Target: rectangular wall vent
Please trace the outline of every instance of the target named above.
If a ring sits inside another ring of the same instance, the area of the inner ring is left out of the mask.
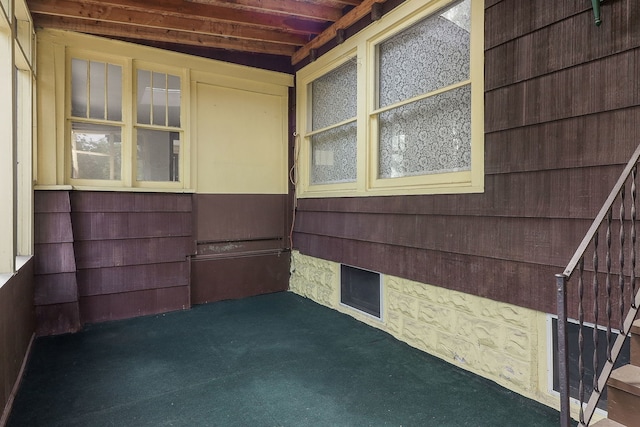
[[[348,306],[380,319],[381,317],[381,277],[379,273],[361,269],[345,265],[341,265],[341,303]]]

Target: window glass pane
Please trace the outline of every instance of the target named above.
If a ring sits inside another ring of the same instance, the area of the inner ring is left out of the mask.
[[[71,111],[72,116],[79,117],[87,117],[87,81],[88,61],[73,58],[71,62]]]
[[[177,76],[169,75],[167,76],[168,90],[168,126],[176,127],[180,127],[180,116],[181,94],[180,78]]]
[[[166,74],[153,72],[152,78],[153,86],[152,106],[153,104],[152,123],[155,125],[166,126],[167,100],[167,87]]]
[[[121,180],[121,127],[73,122],[71,134],[72,178],[81,179],[112,180]]]
[[[312,84],[312,130],[318,130],[326,127],[355,117],[357,113],[357,66],[356,62],[352,60],[347,62],[334,70],[316,80]]]
[[[357,174],[356,159],[357,147],[356,137],[357,125],[355,121],[351,123],[316,134],[311,137],[312,162],[310,180],[312,184],[321,184],[351,182],[355,182]]]
[[[380,154],[379,161],[379,177],[388,178],[444,172],[469,170],[471,163],[471,133],[470,85],[456,89],[381,113],[379,119]]]
[[[470,67],[470,0],[466,0],[438,14],[433,15],[392,37],[378,46],[379,64],[379,106],[382,107],[448,86],[468,79]]]
[[[151,85],[151,72],[143,70],[137,70],[137,123],[144,124],[151,124],[151,100],[152,96]]]
[[[98,119],[106,119],[105,111],[106,71],[106,64],[101,62],[90,61],[90,92],[89,96],[90,102],[90,113],[88,117]]]
[[[118,121],[122,121],[122,67],[108,63],[107,74],[108,72],[107,85],[107,94],[108,100],[107,104],[108,108],[107,115],[108,120]]]
[[[137,164],[137,181],[179,181],[180,134],[176,132],[142,129],[137,129],[137,144],[136,148]]]

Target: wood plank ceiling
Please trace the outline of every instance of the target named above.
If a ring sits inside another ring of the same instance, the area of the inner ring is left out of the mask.
[[[151,43],[169,43],[175,45],[284,56],[291,58],[291,63],[296,64],[308,56],[310,52],[342,34],[341,30],[347,28],[369,13],[385,0],[27,0],[36,27],[60,29],[108,37]]]

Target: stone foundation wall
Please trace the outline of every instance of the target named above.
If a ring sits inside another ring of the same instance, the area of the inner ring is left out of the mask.
[[[552,406],[556,406],[557,398],[547,391],[547,318],[546,314],[515,306],[392,276],[383,275],[383,296],[382,319],[378,320],[340,304],[340,264],[306,256],[294,251],[292,259],[290,290],[324,305],[350,315],[372,326],[388,332],[401,341],[495,382],[518,393]]]

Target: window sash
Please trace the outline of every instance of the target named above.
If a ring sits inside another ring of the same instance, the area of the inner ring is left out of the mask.
[[[178,76],[166,73],[138,68],[136,72],[137,93],[136,94],[136,123],[142,125],[147,125],[176,128],[181,128],[182,79]]]
[[[310,125],[311,131],[306,132],[305,139],[310,148],[311,154],[309,160],[310,181],[311,185],[331,185],[357,182],[357,65],[354,58],[350,58],[308,84],[308,90],[310,101]]]
[[[484,192],[484,164],[483,59],[484,5],[482,0],[470,0],[470,14],[465,17],[467,28],[473,28],[473,35],[469,37],[469,66],[462,79],[423,93],[412,93],[406,98],[380,104],[377,92],[379,83],[377,50],[379,45],[428,17],[442,14],[460,2],[441,0],[426,3],[416,0],[409,0],[383,17],[375,26],[370,26],[297,72],[298,89],[297,93],[298,119],[298,129],[304,129],[299,141],[299,172],[297,176],[297,197],[354,197],[384,195],[471,193]],[[378,166],[380,161],[379,144],[379,117],[386,112],[431,98],[435,100],[449,92],[469,87],[471,119],[469,126],[470,158],[467,166],[446,171],[388,178],[378,177]],[[313,152],[311,145],[311,137],[322,132],[350,122],[357,122],[357,178],[355,182],[318,184],[311,179]],[[310,84],[338,67],[347,60],[354,60],[357,64],[357,112],[355,117],[318,129],[312,127],[312,108]],[[447,15],[447,19],[460,19]]]
[[[70,99],[71,107],[70,116],[76,118],[103,120],[122,122],[123,114],[123,65],[73,57],[71,57],[71,90]]]

